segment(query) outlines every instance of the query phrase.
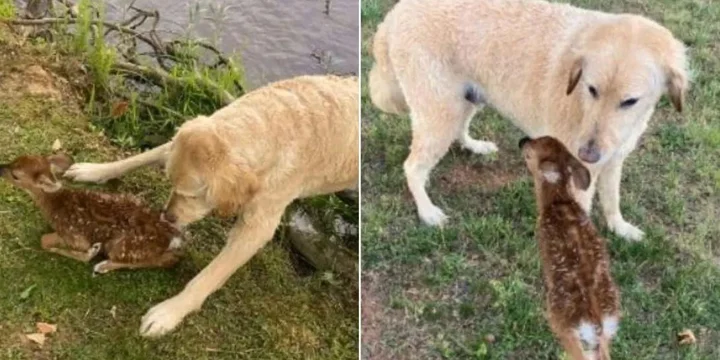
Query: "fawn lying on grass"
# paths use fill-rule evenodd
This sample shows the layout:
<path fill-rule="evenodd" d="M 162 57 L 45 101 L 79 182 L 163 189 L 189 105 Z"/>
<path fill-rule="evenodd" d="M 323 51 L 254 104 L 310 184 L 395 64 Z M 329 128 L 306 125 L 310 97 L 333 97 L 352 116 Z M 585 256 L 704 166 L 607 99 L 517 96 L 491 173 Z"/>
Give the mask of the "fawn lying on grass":
<path fill-rule="evenodd" d="M 532 140 L 524 137 L 519 144 L 528 167 L 534 178 L 538 215 L 536 235 L 538 239 L 542 260 L 549 325 L 572 360 L 610 360 L 609 348 L 611 340 L 617 331 L 619 323 L 619 292 L 611 277 L 609 266 L 609 258 L 604 239 L 599 236 L 589 216 L 572 197 L 572 185 L 584 191 L 590 184 L 590 172 L 556 139 L 549 137 L 543 137 Z"/>
<path fill-rule="evenodd" d="M 64 171 L 72 165 L 72 159 L 66 155 L 59 154 L 46 157 L 38 156 L 21 156 L 9 164 L 0 165 L 0 176 L 6 178 L 14 185 L 27 191 L 55 232 L 42 236 L 41 243 L 43 249 L 55 253 L 85 262 L 88 262 L 102 252 L 108 259 L 97 264 L 94 268 L 94 273 L 105 273 L 116 269 L 129 268 L 169 267 L 178 262 L 180 254 L 179 249 L 183 239 L 180 232 L 162 219 L 159 211 L 154 211 L 134 196 L 126 194 L 109 194 L 86 190 L 64 188 L 56 176 Z"/>

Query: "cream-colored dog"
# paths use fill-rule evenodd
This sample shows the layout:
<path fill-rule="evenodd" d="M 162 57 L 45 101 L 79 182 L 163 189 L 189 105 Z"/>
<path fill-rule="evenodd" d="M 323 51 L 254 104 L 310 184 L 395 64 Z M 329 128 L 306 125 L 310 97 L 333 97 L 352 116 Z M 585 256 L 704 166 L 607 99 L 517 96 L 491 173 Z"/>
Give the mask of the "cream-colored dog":
<path fill-rule="evenodd" d="M 610 14 L 536 0 L 416 0 L 399 2 L 387 15 L 375 34 L 373 46 L 374 64 L 368 77 L 372 102 L 383 111 L 398 114 L 410 112 L 413 135 L 411 151 L 404 165 L 409 188 L 414 197 L 420 218 L 429 225 L 442 225 L 447 217 L 428 197 L 425 187 L 431 169 L 438 163 L 454 140 L 475 153 L 486 154 L 498 150 L 494 143 L 472 139 L 468 132 L 470 120 L 484 102 L 494 107 L 532 138 L 548 135 L 560 139 L 591 171 L 592 184 L 586 192 L 575 194 L 581 206 L 589 212 L 597 183 L 601 205 L 609 228 L 626 239 L 637 240 L 645 235 L 640 229 L 625 221 L 620 211 L 619 191 L 623 161 L 635 147 L 662 95 L 667 93 L 676 110 L 681 111 L 688 82 L 685 48 L 666 28 L 642 16 Z"/>
<path fill-rule="evenodd" d="M 202 218 L 214 209 L 223 214 L 239 214 L 238 220 L 223 250 L 177 295 L 155 306 L 143 317 L 140 332 L 146 336 L 159 336 L 173 330 L 187 314 L 199 309 L 207 297 L 223 285 L 229 277 L 271 239 L 285 209 L 294 199 L 357 188 L 359 167 L 358 128 L 359 95 L 357 78 L 343 78 L 331 76 L 306 76 L 274 83 L 251 92 L 208 117 L 199 117 L 183 124 L 171 142 L 142 154 L 119 161 L 105 164 L 75 163 L 65 175 L 79 181 L 102 182 L 142 166 L 165 162 L 168 176 L 172 182 L 173 190 L 163 215 L 169 221 L 181 227 Z"/>

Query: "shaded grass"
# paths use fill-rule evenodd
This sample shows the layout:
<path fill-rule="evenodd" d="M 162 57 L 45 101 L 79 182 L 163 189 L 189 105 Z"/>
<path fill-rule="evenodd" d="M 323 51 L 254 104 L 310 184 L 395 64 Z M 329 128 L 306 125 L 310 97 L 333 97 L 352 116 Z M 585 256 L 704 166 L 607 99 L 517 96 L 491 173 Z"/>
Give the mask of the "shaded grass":
<path fill-rule="evenodd" d="M 307 359 L 355 359 L 357 352 L 357 292 L 353 286 L 327 280 L 325 274 L 298 275 L 286 241 L 280 234 L 244 267 L 220 290 L 209 298 L 200 313 L 189 316 L 176 332 L 164 338 L 152 341 L 140 338 L 138 332 L 141 316 L 153 305 L 177 293 L 223 246 L 230 223 L 209 218 L 190 228 L 191 239 L 186 257 L 174 269 L 119 272 L 96 278 L 91 278 L 91 266 L 40 251 L 39 237 L 50 230 L 27 195 L 0 179 L 0 359 Z M 88 119 L 65 80 L 55 78 L 61 98 L 16 91 L 23 84 L 10 84 L 12 78 L 7 74 L 20 73 L 30 65 L 39 65 L 48 70 L 71 71 L 78 59 L 58 55 L 50 46 L 34 47 L 22 46 L 3 27 L 0 34 L 0 108 L 0 162 L 24 153 L 49 153 L 53 140 L 61 140 L 65 150 L 78 161 L 107 161 L 129 155 L 111 145 L 107 138 L 90 129 Z M 167 196 L 168 185 L 159 169 L 143 169 L 106 186 L 110 189 L 137 193 L 158 207 Z M 41 349 L 24 340 L 23 334 L 33 332 L 36 321 L 55 323 L 59 329 Z M 24 300 L 21 295 L 32 288 Z M 31 81 L 21 75 L 20 81 Z"/>
<path fill-rule="evenodd" d="M 451 216 L 450 224 L 443 230 L 420 226 L 412 199 L 406 187 L 402 167 L 410 142 L 409 120 L 381 113 L 371 103 L 363 83 L 363 201 L 362 206 L 363 296 L 374 300 L 372 324 L 363 324 L 363 349 L 368 358 L 556 359 L 562 354 L 543 317 L 541 269 L 534 234 L 536 214 L 532 185 L 515 145 L 522 133 L 491 109 L 479 114 L 471 127 L 474 135 L 497 143 L 501 152 L 491 157 L 476 156 L 453 148 L 432 174 L 428 191 L 433 200 Z M 633 245 L 609 233 L 596 213 L 595 220 L 609 240 L 613 274 L 621 287 L 624 318 L 613 351 L 613 359 L 717 359 L 720 355 L 720 293 L 720 262 L 720 180 L 720 103 L 718 99 L 720 85 L 720 3 L 688 0 L 586 0 L 569 2 L 581 6 L 608 11 L 642 13 L 663 23 L 689 46 L 695 78 L 685 114 L 675 114 L 667 102 L 663 100 L 637 150 L 629 158 L 624 169 L 621 206 L 626 218 L 647 232 L 645 241 Z M 364 77 L 373 61 L 367 52 L 373 32 L 393 2 L 388 0 L 362 1 Z M 698 338 L 698 345 L 680 347 L 674 335 L 688 327 Z M 494 341 L 484 339 L 492 333 Z"/>

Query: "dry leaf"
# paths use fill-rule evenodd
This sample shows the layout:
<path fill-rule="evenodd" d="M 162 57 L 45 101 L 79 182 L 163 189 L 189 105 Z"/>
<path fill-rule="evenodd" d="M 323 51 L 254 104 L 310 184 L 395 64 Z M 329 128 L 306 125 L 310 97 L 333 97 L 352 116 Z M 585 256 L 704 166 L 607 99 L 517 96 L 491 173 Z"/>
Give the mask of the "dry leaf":
<path fill-rule="evenodd" d="M 696 343 L 696 339 L 692 331 L 688 329 L 686 329 L 677 334 L 679 344 L 682 345 L 689 345 L 694 344 Z"/>
<path fill-rule="evenodd" d="M 56 139 L 53 144 L 52 147 L 52 151 L 54 152 L 59 150 L 62 149 L 62 144 L 60 140 L 58 139 Z"/>
<path fill-rule="evenodd" d="M 53 333 L 57 331 L 57 325 L 41 322 L 36 323 L 36 325 L 39 332 L 43 334 L 49 334 Z"/>
<path fill-rule="evenodd" d="M 120 101 L 112 105 L 111 114 L 114 117 L 119 117 L 126 113 L 127 112 L 129 107 L 129 103 L 126 101 Z"/>
<path fill-rule="evenodd" d="M 110 308 L 110 313 L 114 320 L 116 317 L 116 312 L 117 308 L 116 306 L 112 306 L 111 310 Z"/>
<path fill-rule="evenodd" d="M 25 334 L 26 338 L 35 343 L 41 346 L 44 344 L 46 338 L 44 334 L 42 333 L 34 333 L 32 334 Z"/>

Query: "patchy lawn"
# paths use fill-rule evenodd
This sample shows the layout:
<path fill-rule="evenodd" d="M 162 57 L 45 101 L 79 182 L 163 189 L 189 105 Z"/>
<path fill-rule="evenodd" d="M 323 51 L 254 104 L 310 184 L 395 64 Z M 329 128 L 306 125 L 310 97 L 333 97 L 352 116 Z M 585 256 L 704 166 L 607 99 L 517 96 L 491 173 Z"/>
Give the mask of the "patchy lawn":
<path fill-rule="evenodd" d="M 187 282 L 209 262 L 222 246 L 230 223 L 210 218 L 190 228 L 191 240 L 187 255 L 176 268 L 169 270 L 124 271 L 92 278 L 92 266 L 41 251 L 39 238 L 50 230 L 25 193 L 0 180 L 0 359 L 309 359 L 353 359 L 357 357 L 358 313 L 357 286 L 338 281 L 331 275 L 308 271 L 289 250 L 287 241 L 280 235 L 235 275 L 226 286 L 210 297 L 200 313 L 189 316 L 177 331 L 162 339 L 148 341 L 138 335 L 141 316 L 153 305 L 179 292 Z M 54 74 L 77 71 L 78 65 L 45 47 L 22 45 L 2 27 L 0 36 L 0 162 L 25 153 L 49 153 L 56 138 L 79 161 L 106 161 L 129 155 L 112 146 L 106 138 L 90 128 L 88 119 L 81 109 L 70 85 L 81 77 L 62 77 Z M 144 169 L 107 185 L 111 190 L 133 192 L 160 206 L 167 196 L 168 186 L 160 169 Z M 35 331 L 36 321 L 57 324 L 58 329 L 41 348 L 27 340 L 24 335 Z"/>
<path fill-rule="evenodd" d="M 363 84 L 363 182 L 362 186 L 363 306 L 363 358 L 376 359 L 421 358 L 530 359 L 557 359 L 562 354 L 543 317 L 541 270 L 534 234 L 536 214 L 532 184 L 515 144 L 523 134 L 491 109 L 480 113 L 471 130 L 479 138 L 495 141 L 501 149 L 496 156 L 477 156 L 456 147 L 450 151 L 431 176 L 429 191 L 432 199 L 452 217 L 444 230 L 421 226 L 401 168 L 410 144 L 409 119 L 383 114 L 373 107 Z M 664 24 L 689 46 L 695 77 L 686 112 L 680 116 L 663 100 L 640 144 L 626 163 L 622 188 L 622 207 L 626 218 L 646 231 L 647 237 L 642 243 L 629 243 L 610 234 L 596 213 L 595 221 L 608 239 L 614 277 L 621 287 L 624 316 L 612 356 L 618 359 L 720 359 L 720 130 L 720 2 L 696 0 L 574 0 L 575 5 L 608 11 L 642 13 Z M 374 30 L 394 0 L 365 0 L 362 4 L 363 40 L 363 77 L 372 63 L 368 50 Z M 693 346 L 679 346 L 675 335 L 686 328 L 692 330 L 699 341 Z"/>

